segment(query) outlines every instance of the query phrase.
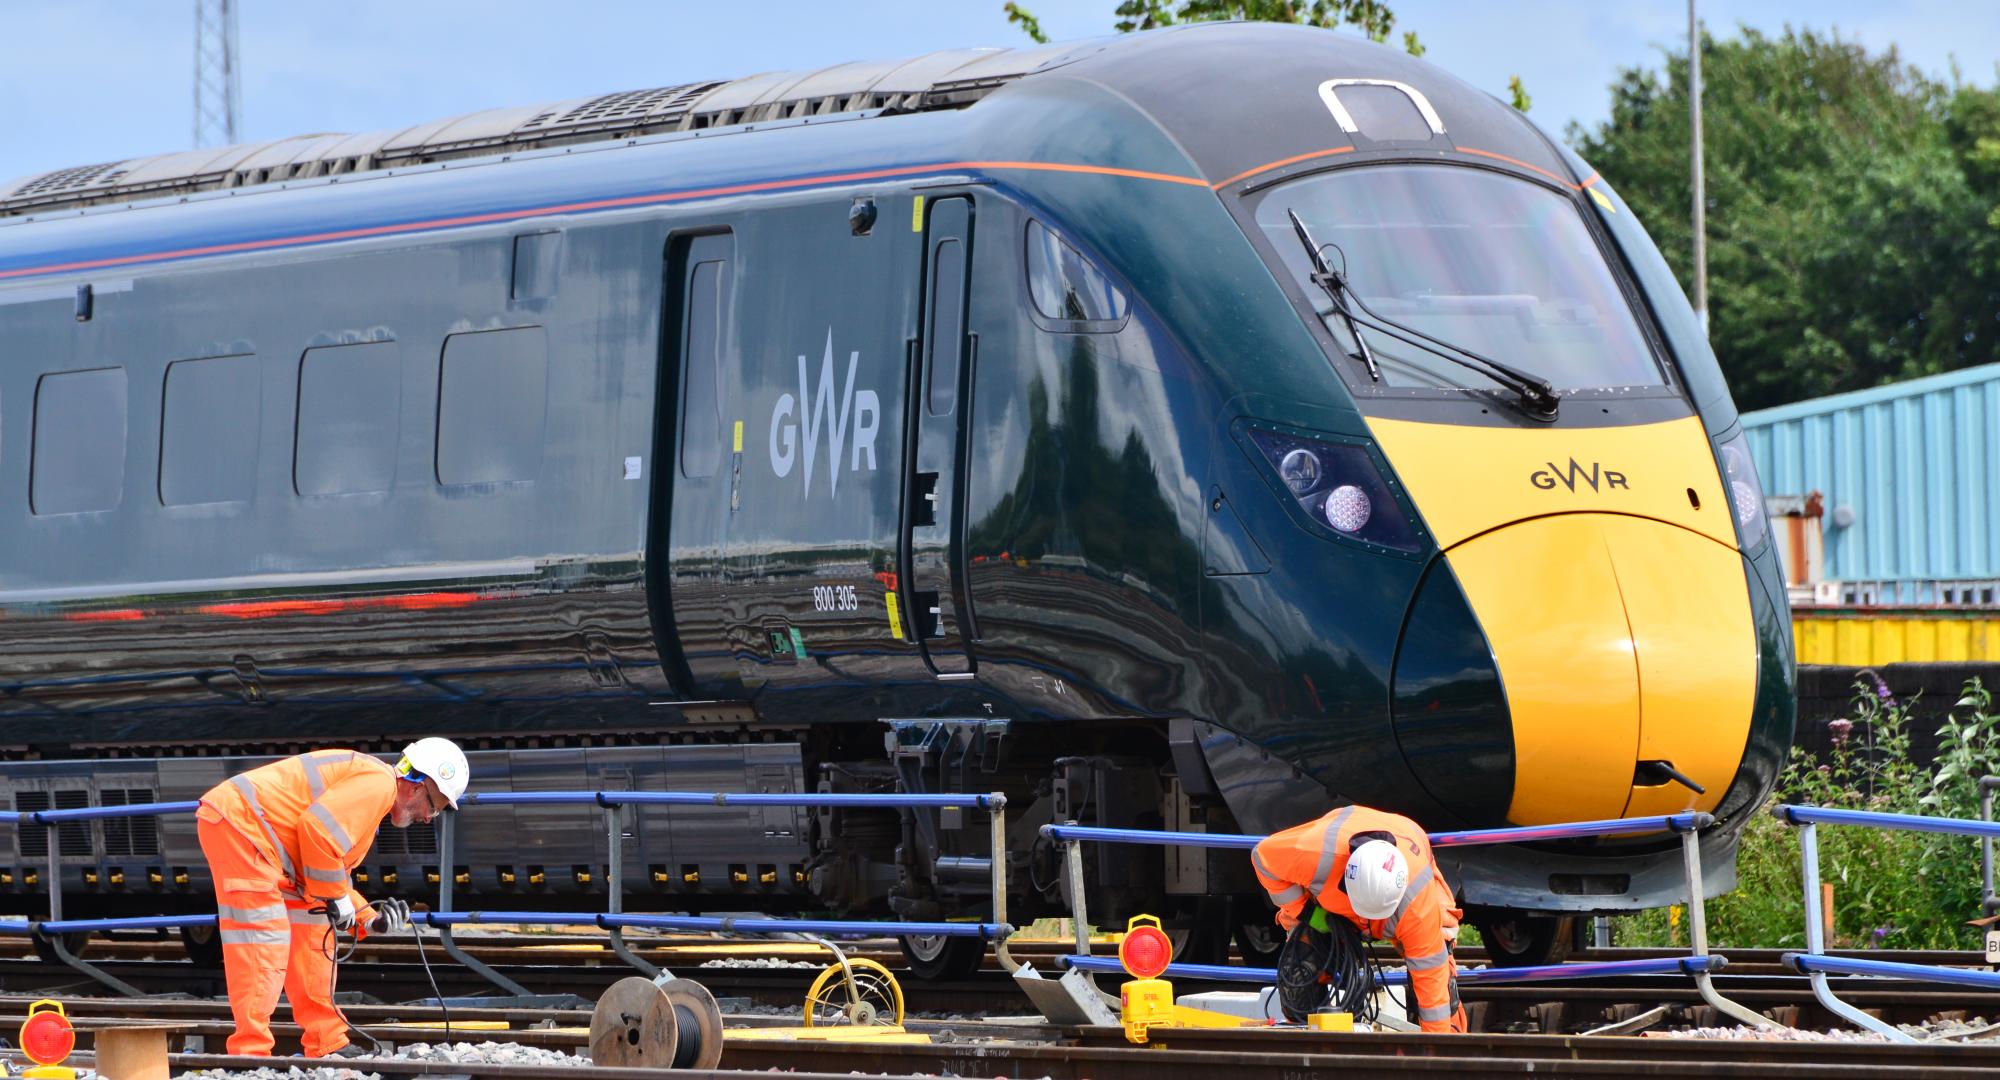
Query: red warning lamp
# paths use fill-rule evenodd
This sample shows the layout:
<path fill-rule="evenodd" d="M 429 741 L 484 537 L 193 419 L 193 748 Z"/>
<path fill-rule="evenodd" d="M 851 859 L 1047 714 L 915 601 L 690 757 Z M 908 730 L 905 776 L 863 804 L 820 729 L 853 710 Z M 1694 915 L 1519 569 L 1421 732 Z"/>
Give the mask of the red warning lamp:
<path fill-rule="evenodd" d="M 1132 917 L 1124 938 L 1119 947 L 1119 959 L 1125 970 L 1136 979 L 1155 979 L 1164 972 L 1171 961 L 1173 948 L 1157 917 L 1141 915 Z"/>
<path fill-rule="evenodd" d="M 25 1055 L 39 1067 L 27 1071 L 26 1076 L 75 1076 L 72 1070 L 51 1068 L 66 1059 L 75 1047 L 75 1033 L 61 1003 L 51 999 L 35 1001 L 29 1006 L 28 1015 L 19 1032 L 19 1045 Z"/>

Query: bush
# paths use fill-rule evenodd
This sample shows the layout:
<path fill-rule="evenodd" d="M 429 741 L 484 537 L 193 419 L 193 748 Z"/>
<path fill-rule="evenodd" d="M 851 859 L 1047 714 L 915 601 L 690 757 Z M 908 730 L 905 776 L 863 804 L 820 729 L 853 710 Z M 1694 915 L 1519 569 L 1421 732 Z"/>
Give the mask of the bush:
<path fill-rule="evenodd" d="M 1878 680 L 1857 682 L 1852 718 L 1832 721 L 1833 749 L 1827 761 L 1816 761 L 1795 748 L 1770 805 L 1787 802 L 1873 811 L 1977 819 L 1979 805 L 1978 780 L 2000 772 L 2000 716 L 1994 713 L 1992 693 L 1974 678 L 1938 731 L 1940 747 L 1930 772 L 1911 761 L 1907 708 Z M 1819 827 L 1821 882 L 1833 885 L 1834 930 L 1828 948 L 1970 949 L 1980 947 L 1980 935 L 1964 923 L 1980 914 L 1979 842 L 1970 837 L 1846 826 Z M 1805 930 L 1797 832 L 1768 813 L 1758 813 L 1742 829 L 1736 890 L 1707 904 L 1710 944 L 1717 948 L 1803 947 Z M 1689 943 L 1683 910 L 1673 908 L 1620 919 L 1614 925 L 1614 942 L 1632 946 L 1684 946 Z"/>

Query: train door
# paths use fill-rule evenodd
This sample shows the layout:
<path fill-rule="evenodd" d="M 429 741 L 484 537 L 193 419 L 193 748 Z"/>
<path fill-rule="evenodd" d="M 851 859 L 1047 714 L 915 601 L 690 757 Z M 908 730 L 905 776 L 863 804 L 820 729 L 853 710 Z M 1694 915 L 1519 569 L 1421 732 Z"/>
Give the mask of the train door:
<path fill-rule="evenodd" d="M 665 664 L 683 669 L 674 680 L 681 692 L 696 696 L 728 694 L 739 676 L 733 657 L 726 560 L 733 475 L 726 395 L 738 353 L 733 309 L 737 264 L 731 232 L 673 236 L 667 247 L 662 359 L 658 384 L 662 404 L 655 450 L 650 544 L 654 565 L 667 567 L 665 582 L 655 576 L 655 616 Z"/>
<path fill-rule="evenodd" d="M 900 594 L 907 620 L 932 671 L 941 677 L 970 677 L 975 666 L 969 643 L 974 636 L 964 577 L 963 467 L 964 432 L 977 340 L 968 331 L 974 214 L 972 198 L 957 196 L 928 200 L 924 210 L 924 255 L 918 289 L 919 331 L 911 346 L 906 408 L 908 434 L 899 547 Z"/>

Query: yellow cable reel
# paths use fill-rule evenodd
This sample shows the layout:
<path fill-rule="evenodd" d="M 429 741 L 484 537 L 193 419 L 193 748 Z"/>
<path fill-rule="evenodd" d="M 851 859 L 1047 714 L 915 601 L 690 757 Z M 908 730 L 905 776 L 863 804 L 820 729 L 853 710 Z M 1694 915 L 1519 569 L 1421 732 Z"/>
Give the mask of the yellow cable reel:
<path fill-rule="evenodd" d="M 888 969 L 876 961 L 851 957 L 845 967 L 837 962 L 828 966 L 812 983 L 805 1001 L 803 1025 L 807 1027 L 845 1026 L 900 1026 L 904 1021 L 905 1004 L 900 985 Z"/>

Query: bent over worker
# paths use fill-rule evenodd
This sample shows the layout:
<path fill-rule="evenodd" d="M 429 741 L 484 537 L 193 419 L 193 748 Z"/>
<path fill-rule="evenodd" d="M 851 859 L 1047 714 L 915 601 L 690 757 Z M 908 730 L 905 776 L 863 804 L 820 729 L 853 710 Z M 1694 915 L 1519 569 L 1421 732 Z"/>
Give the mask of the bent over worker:
<path fill-rule="evenodd" d="M 1466 1018 L 1459 999 L 1452 949 L 1462 914 L 1432 856 L 1426 832 L 1409 818 L 1360 806 L 1347 806 L 1313 821 L 1268 836 L 1253 849 L 1252 862 L 1260 882 L 1278 907 L 1277 922 L 1292 934 L 1280 961 L 1280 989 L 1303 976 L 1309 987 L 1316 983 L 1334 947 L 1323 922 L 1313 929 L 1317 909 L 1351 923 L 1366 940 L 1393 940 L 1406 962 L 1418 1023 L 1425 1032 L 1467 1031 Z M 1288 972 L 1302 963 L 1313 965 L 1309 970 Z"/>
<path fill-rule="evenodd" d="M 468 762 L 459 747 L 443 738 L 424 738 L 406 747 L 396 767 L 352 749 L 324 750 L 287 758 L 235 776 L 204 794 L 196 814 L 198 839 L 212 875 L 218 903 L 218 927 L 235 1030 L 226 1043 L 230 1054 L 268 1056 L 275 1045 L 269 1022 L 282 988 L 303 1031 L 303 1049 L 308 1057 L 333 1056 L 348 1045 L 347 1023 L 332 1002 L 334 933 L 390 932 L 408 926 L 408 905 L 392 900 L 371 905 L 352 889 L 348 874 L 367 852 L 383 819 L 400 828 L 431 821 L 439 812 L 455 808 L 467 785 Z"/>

